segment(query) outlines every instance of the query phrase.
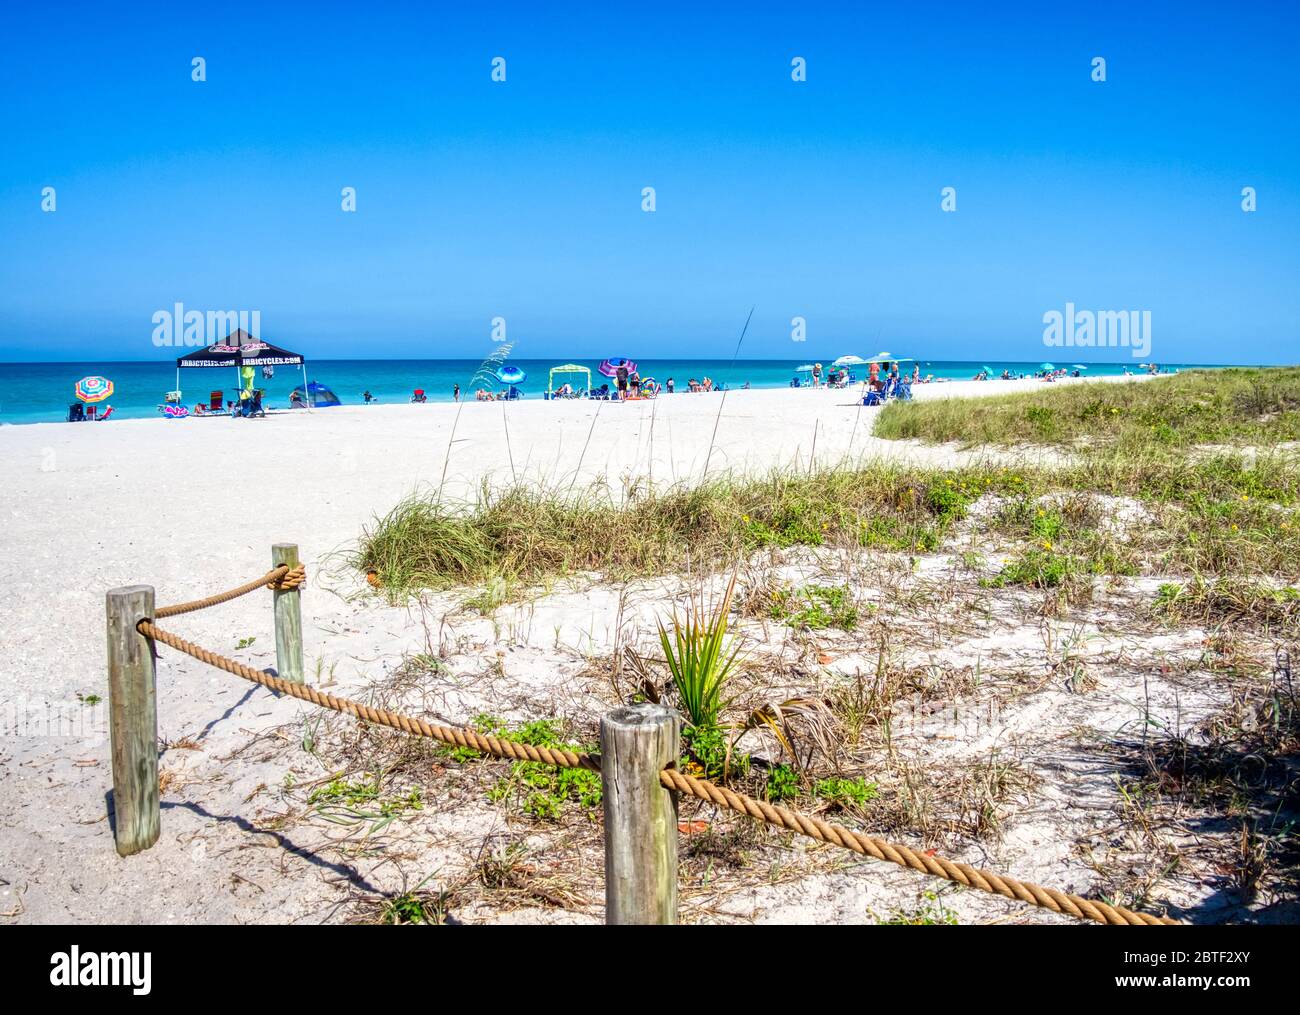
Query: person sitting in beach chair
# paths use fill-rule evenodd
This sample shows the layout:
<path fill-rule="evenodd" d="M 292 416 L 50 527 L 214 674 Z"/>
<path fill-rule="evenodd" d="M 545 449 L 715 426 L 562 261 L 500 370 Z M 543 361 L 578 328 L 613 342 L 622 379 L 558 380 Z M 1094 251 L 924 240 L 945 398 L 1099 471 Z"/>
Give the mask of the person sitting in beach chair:
<path fill-rule="evenodd" d="M 86 417 L 84 404 L 80 402 L 76 402 L 69 406 L 67 422 L 76 422 L 85 421 Z"/>
<path fill-rule="evenodd" d="M 105 421 L 111 418 L 114 411 L 113 406 L 110 404 L 106 406 L 104 413 L 98 416 L 98 421 Z"/>
<path fill-rule="evenodd" d="M 414 389 L 413 393 L 410 400 L 413 403 L 423 403 L 427 402 L 427 396 L 424 389 Z"/>

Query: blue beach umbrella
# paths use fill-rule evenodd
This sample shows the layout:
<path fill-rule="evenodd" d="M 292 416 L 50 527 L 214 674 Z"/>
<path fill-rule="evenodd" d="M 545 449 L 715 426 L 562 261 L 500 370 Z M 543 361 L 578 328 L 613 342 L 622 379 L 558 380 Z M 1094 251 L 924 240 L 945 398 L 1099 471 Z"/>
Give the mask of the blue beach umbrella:
<path fill-rule="evenodd" d="M 526 379 L 526 372 L 517 367 L 509 365 L 503 365 L 497 372 L 497 377 L 502 383 L 509 384 L 518 384 L 523 383 Z"/>
<path fill-rule="evenodd" d="M 1040 369 L 1046 371 L 1053 371 L 1057 368 L 1051 362 L 1045 362 L 1040 365 Z"/>

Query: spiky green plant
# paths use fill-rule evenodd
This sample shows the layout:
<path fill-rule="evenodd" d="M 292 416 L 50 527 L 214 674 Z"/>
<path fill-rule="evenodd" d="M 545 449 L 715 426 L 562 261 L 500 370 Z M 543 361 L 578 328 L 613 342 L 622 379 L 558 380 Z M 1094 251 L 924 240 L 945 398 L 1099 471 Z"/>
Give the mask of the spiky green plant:
<path fill-rule="evenodd" d="M 693 597 L 684 616 L 675 610 L 671 619 L 671 633 L 661 621 L 658 626 L 665 658 L 684 709 L 692 725 L 705 729 L 715 727 L 724 705 L 723 690 L 737 663 L 740 648 L 728 635 L 731 605 L 738 577 L 733 573 L 721 602 L 711 609 L 700 599 Z"/>

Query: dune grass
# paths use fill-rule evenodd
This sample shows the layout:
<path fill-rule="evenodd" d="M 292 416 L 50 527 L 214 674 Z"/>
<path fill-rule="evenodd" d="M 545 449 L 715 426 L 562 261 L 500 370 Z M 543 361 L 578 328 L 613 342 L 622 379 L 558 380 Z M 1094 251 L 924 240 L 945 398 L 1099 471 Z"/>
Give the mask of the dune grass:
<path fill-rule="evenodd" d="M 525 487 L 481 491 L 475 504 L 455 509 L 428 497 L 410 497 L 366 529 L 349 562 L 363 571 L 374 571 L 381 587 L 396 601 L 420 590 L 489 584 L 512 588 L 585 572 L 600 572 L 613 581 L 727 566 L 742 556 L 768 547 L 843 546 L 913 553 L 935 552 L 974 502 L 991 493 L 1001 499 L 1002 510 L 978 523 L 982 531 L 1075 559 L 1089 573 L 1135 574 L 1146 564 L 1174 574 L 1245 574 L 1300 579 L 1300 464 L 1293 456 L 1260 456 L 1250 465 L 1234 454 L 1194 459 L 1163 453 L 1097 455 L 1084 464 L 1026 469 L 982 465 L 950 470 L 881 465 L 812 473 L 778 473 L 755 479 L 716 478 L 698 486 L 644 494 L 620 506 L 598 489 L 573 495 Z M 1148 517 L 1121 540 L 1109 534 L 1082 497 L 1096 493 L 1131 498 L 1143 504 Z"/>
<path fill-rule="evenodd" d="M 1175 375 L 1128 383 L 1043 386 L 1041 391 L 968 399 L 957 398 L 891 403 L 879 414 L 874 435 L 890 439 L 911 438 L 932 442 L 959 442 L 967 446 L 1045 444 L 1127 451 L 1185 447 L 1198 444 L 1264 445 L 1300 439 L 1300 367 L 1190 370 Z"/>

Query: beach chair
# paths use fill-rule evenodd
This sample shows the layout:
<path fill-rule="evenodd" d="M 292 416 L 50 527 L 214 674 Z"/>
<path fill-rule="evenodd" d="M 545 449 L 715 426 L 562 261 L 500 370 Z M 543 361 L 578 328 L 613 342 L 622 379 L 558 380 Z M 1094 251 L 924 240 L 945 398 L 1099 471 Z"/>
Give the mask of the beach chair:
<path fill-rule="evenodd" d="M 97 408 L 94 404 L 86 405 L 86 419 L 92 421 L 96 419 Z"/>
<path fill-rule="evenodd" d="M 219 413 L 224 411 L 224 391 L 220 390 L 210 391 L 208 410 L 211 413 Z"/>
<path fill-rule="evenodd" d="M 862 404 L 866 406 L 884 405 L 885 400 L 883 392 L 868 388 L 862 400 Z"/>
<path fill-rule="evenodd" d="M 68 416 L 68 422 L 74 422 L 85 421 L 85 406 L 80 401 L 69 405 Z"/>

